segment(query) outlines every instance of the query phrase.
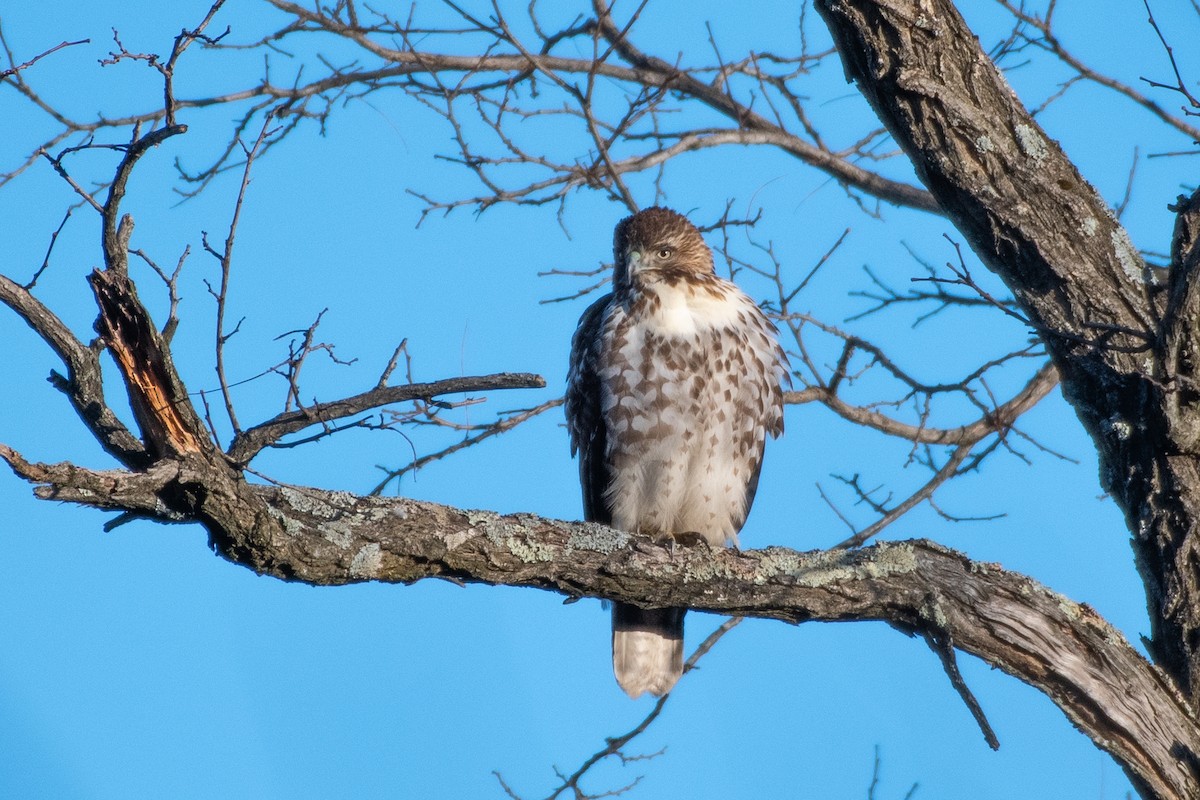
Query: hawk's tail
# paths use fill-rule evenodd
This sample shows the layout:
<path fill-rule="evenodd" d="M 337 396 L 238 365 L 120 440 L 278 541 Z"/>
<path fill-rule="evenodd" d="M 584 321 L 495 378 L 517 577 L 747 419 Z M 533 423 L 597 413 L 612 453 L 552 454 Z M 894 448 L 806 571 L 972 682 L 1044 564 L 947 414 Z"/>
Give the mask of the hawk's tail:
<path fill-rule="evenodd" d="M 659 697 L 671 690 L 683 672 L 683 628 L 684 608 L 644 609 L 621 603 L 613 603 L 613 668 L 618 683 L 630 697 L 636 698 L 646 691 Z"/>

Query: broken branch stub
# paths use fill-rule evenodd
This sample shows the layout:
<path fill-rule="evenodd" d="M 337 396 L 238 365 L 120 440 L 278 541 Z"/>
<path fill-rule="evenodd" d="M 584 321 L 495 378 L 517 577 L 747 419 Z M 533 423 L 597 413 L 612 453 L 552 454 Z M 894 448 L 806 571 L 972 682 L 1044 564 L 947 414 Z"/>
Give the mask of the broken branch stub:
<path fill-rule="evenodd" d="M 138 298 L 134 284 L 126 275 L 110 270 L 94 270 L 89 278 L 100 312 L 94 327 L 107 346 L 121 373 L 145 445 L 155 459 L 212 451 L 213 445 L 191 403 L 175 368 L 169 351 L 147 311 Z"/>

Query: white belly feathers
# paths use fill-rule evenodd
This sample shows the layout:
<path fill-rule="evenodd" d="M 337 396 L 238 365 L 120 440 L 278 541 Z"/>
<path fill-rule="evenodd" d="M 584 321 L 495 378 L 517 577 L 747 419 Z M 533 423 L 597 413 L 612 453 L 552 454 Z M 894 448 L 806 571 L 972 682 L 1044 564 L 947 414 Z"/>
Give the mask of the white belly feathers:
<path fill-rule="evenodd" d="M 699 287 L 686 282 L 650 284 L 626 305 L 614 303 L 605 324 L 608 346 L 601 355 L 602 413 L 607 431 L 607 460 L 613 477 L 606 493 L 614 527 L 654 535 L 698 533 L 715 546 L 733 542 L 747 514 L 749 484 L 757 474 L 768 427 L 774 432 L 779 425 L 778 396 L 783 366 L 771 325 L 758 308 L 732 284 L 715 278 Z"/>

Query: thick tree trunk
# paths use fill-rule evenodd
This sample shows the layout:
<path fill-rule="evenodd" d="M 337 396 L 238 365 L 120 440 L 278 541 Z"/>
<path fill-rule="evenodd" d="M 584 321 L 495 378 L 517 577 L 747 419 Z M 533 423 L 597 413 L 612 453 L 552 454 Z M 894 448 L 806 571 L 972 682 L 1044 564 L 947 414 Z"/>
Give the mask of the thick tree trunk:
<path fill-rule="evenodd" d="M 847 72 L 912 161 L 923 182 L 981 259 L 1009 285 L 1034 330 L 1045 340 L 1060 374 L 1063 390 L 1099 449 L 1102 484 L 1124 509 L 1148 595 L 1154 659 L 1172 676 L 1194 710 L 1200 702 L 1200 582 L 1197 571 L 1196 514 L 1200 511 L 1199 420 L 1196 409 L 1197 295 L 1191 221 L 1181 222 L 1186 234 L 1166 292 L 1156 290 L 1138 253 L 1104 201 L 1026 111 L 949 0 L 818 0 L 817 6 L 832 31 Z"/>

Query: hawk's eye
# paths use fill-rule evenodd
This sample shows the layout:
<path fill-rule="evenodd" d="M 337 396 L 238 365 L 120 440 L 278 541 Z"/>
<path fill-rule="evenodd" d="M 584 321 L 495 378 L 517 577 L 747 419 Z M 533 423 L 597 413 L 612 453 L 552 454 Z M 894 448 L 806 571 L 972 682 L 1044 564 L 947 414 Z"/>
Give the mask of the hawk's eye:
<path fill-rule="evenodd" d="M 662 247 L 658 249 L 656 255 L 661 259 L 666 259 L 673 255 L 674 250 L 670 247 Z"/>

